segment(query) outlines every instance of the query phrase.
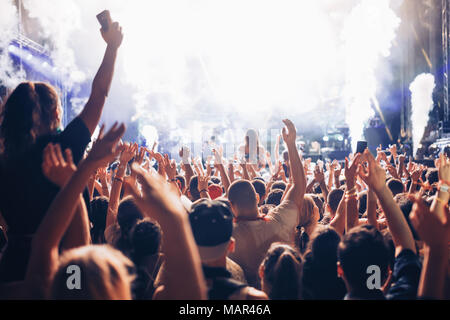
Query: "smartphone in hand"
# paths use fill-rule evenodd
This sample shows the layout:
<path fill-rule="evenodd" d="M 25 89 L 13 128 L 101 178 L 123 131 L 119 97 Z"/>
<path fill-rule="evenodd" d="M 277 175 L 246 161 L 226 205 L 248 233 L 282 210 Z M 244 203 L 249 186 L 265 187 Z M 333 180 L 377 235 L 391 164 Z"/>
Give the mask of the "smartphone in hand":
<path fill-rule="evenodd" d="M 109 10 L 105 10 L 96 16 L 103 30 L 106 31 L 108 30 L 109 26 L 112 22 L 112 21 Z"/>
<path fill-rule="evenodd" d="M 357 148 L 356 153 L 358 153 L 363 154 L 365 150 L 367 147 L 367 141 L 358 141 L 357 144 Z"/>

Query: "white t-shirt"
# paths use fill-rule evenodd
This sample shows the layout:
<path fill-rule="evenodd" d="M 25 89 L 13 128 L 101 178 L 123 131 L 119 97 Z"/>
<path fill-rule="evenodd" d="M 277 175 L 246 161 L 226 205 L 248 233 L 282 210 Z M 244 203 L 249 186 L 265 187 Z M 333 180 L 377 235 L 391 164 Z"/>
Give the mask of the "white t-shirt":
<path fill-rule="evenodd" d="M 281 204 L 270 211 L 264 220 L 240 221 L 234 224 L 233 235 L 236 241 L 235 251 L 228 256 L 242 267 L 249 285 L 257 288 L 261 287 L 258 273 L 259 267 L 265 256 L 271 244 L 275 242 L 293 243 L 298 214 L 298 206 L 292 201 L 288 200 L 284 200 Z"/>

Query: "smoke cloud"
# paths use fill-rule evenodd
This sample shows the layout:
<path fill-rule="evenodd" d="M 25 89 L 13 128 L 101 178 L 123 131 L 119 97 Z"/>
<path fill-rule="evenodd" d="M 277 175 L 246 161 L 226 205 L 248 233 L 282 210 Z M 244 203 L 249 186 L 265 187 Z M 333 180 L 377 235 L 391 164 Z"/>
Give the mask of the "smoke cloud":
<path fill-rule="evenodd" d="M 238 132 L 250 127 L 266 129 L 271 118 L 297 117 L 310 112 L 344 92 L 346 100 L 346 117 L 355 143 L 362 133 L 363 123 L 371 113 L 370 100 L 376 98 L 377 84 L 374 77 L 379 60 L 389 55 L 389 51 L 399 20 L 390 8 L 388 0 L 332 0 L 304 1 L 284 0 L 280 1 L 258 0 L 241 1 L 183 0 L 173 1 L 139 0 L 128 1 L 112 0 L 23 0 L 23 4 L 30 17 L 37 19 L 58 72 L 66 79 L 65 86 L 76 89 L 83 81 L 92 79 L 100 63 L 105 46 L 95 16 L 104 9 L 109 9 L 113 19 L 119 21 L 123 27 L 125 37 L 120 51 L 114 83 L 103 116 L 105 122 L 134 120 L 139 122 L 139 130 L 152 138 L 156 135 L 153 128 L 169 130 L 173 140 L 201 140 L 204 132 L 219 126 Z M 11 1 L 2 1 L 0 5 L 0 27 L 8 32 L 0 34 L 0 48 L 6 48 L 17 29 L 17 11 Z M 4 50 L 0 56 L 0 79 L 5 82 L 8 78 L 4 70 L 12 70 Z M 74 108 L 80 108 L 88 93 L 81 90 L 73 100 Z M 242 136 L 226 133 L 226 138 L 241 143 Z"/>
<path fill-rule="evenodd" d="M 429 113 L 433 106 L 433 92 L 436 85 L 434 76 L 432 74 L 424 73 L 417 76 L 415 79 L 410 85 L 409 89 L 411 93 L 412 114 L 411 115 L 413 143 L 413 154 L 415 155 L 419 147 L 421 140 L 422 140 L 429 117 Z"/>

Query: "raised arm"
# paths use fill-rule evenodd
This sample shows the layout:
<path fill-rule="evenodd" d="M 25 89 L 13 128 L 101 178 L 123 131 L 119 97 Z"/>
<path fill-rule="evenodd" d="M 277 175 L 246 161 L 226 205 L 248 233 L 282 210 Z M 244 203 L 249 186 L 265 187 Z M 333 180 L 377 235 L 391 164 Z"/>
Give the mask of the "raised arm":
<path fill-rule="evenodd" d="M 412 233 L 402 212 L 398 205 L 395 201 L 391 192 L 386 185 L 386 172 L 378 165 L 370 152 L 366 149 L 364 153 L 364 157 L 368 164 L 368 169 L 361 165 L 359 167 L 359 174 L 363 180 L 376 194 L 379 200 L 387 220 L 387 223 L 393 238 L 396 249 L 396 256 L 405 249 L 408 249 L 416 253 L 416 247 Z"/>
<path fill-rule="evenodd" d="M 356 182 L 357 171 L 359 163 L 362 155 L 358 153 L 353 159 L 351 166 L 347 157 L 345 160 L 345 168 L 344 172 L 346 180 L 346 190 L 345 194 L 346 208 L 346 232 L 347 232 L 358 224 L 358 206 Z"/>
<path fill-rule="evenodd" d="M 415 201 L 411 215 L 411 220 L 421 239 L 424 243 L 424 259 L 418 291 L 418 297 L 428 299 L 445 299 L 445 287 L 447 275 L 449 256 L 448 244 L 450 240 L 450 214 L 448 209 L 441 205 L 437 205 L 441 200 L 448 202 L 449 197 L 447 192 L 447 196 L 438 196 L 440 200 L 435 200 L 434 207 L 430 210 L 419 195 L 411 196 Z"/>
<path fill-rule="evenodd" d="M 112 129 L 103 137 L 103 130 L 101 130 L 98 141 L 93 147 L 87 158 L 80 163 L 78 168 L 57 195 L 50 206 L 39 227 L 32 241 L 32 247 L 31 254 L 26 276 L 26 282 L 30 289 L 30 293 L 34 293 L 38 295 L 45 295 L 49 287 L 53 272 L 56 270 L 58 261 L 58 250 L 60 242 L 69 225 L 72 220 L 79 197 L 87 182 L 91 174 L 99 167 L 106 164 L 116 155 L 117 151 L 116 145 L 125 130 L 125 125 L 118 126 L 114 125 Z M 63 157 L 58 157 L 58 161 L 65 161 Z"/>
<path fill-rule="evenodd" d="M 80 114 L 80 116 L 92 135 L 100 120 L 104 105 L 109 92 L 113 77 L 115 64 L 117 53 L 123 38 L 122 29 L 116 21 L 109 27 L 107 31 L 101 30 L 101 33 L 107 45 L 103 60 L 99 69 L 93 81 L 91 92 L 91 94 L 87 103 Z"/>
<path fill-rule="evenodd" d="M 282 131 L 283 138 L 286 144 L 288 149 L 289 159 L 293 185 L 287 193 L 286 199 L 294 202 L 297 206 L 300 211 L 302 210 L 303 200 L 306 188 L 306 180 L 304 168 L 297 150 L 296 145 L 296 129 L 294 125 L 290 120 L 286 119 L 287 120 L 283 120 L 285 126 Z"/>
<path fill-rule="evenodd" d="M 43 151 L 42 171 L 46 178 L 61 188 L 68 182 L 76 170 L 70 149 L 65 150 L 65 159 L 63 156 L 60 146 L 49 143 Z M 60 247 L 65 250 L 89 244 L 90 242 L 90 231 L 89 220 L 85 203 L 83 198 L 80 194 L 78 201 L 76 212 L 65 234 Z"/>
<path fill-rule="evenodd" d="M 216 169 L 220 172 L 221 181 L 226 193 L 227 194 L 228 194 L 228 190 L 231 183 L 228 175 L 225 169 L 225 167 L 223 163 L 223 157 L 221 152 L 217 150 L 213 149 L 214 156 L 215 160 L 215 165 Z"/>
<path fill-rule="evenodd" d="M 367 195 L 367 212 L 368 222 L 371 226 L 372 225 L 378 229 L 377 210 L 377 198 L 375 192 L 369 188 Z"/>
<path fill-rule="evenodd" d="M 334 228 L 341 236 L 343 236 L 345 232 L 346 222 L 346 205 L 345 196 L 343 196 L 338 206 L 335 217 L 333 219 L 330 223 L 330 226 Z"/>
<path fill-rule="evenodd" d="M 119 164 L 115 175 L 113 179 L 109 201 L 108 206 L 106 221 L 105 230 L 116 222 L 118 207 L 120 200 L 120 195 L 124 180 L 128 162 L 132 159 L 135 154 L 136 150 L 136 146 L 129 144 L 124 144 L 122 147 L 122 151 L 119 160 Z"/>
<path fill-rule="evenodd" d="M 159 291 L 160 296 L 169 299 L 197 300 L 202 299 L 206 299 L 206 286 L 201 267 L 201 262 L 197 247 L 191 229 L 187 214 L 182 205 L 178 196 L 168 184 L 158 175 L 151 175 L 147 173 L 140 167 L 133 165 L 132 168 L 137 174 L 142 187 L 142 194 L 134 185 L 130 186 L 132 192 L 137 204 L 145 215 L 153 219 L 159 223 L 164 233 L 163 250 L 165 254 L 166 263 L 165 266 L 167 274 L 163 291 Z"/>
<path fill-rule="evenodd" d="M 322 195 L 325 198 L 323 199 L 327 199 L 329 191 L 328 190 L 327 184 L 325 182 L 325 178 L 324 174 L 323 167 L 316 165 L 314 172 L 314 182 L 315 180 L 318 184 L 319 183 L 321 189 Z"/>

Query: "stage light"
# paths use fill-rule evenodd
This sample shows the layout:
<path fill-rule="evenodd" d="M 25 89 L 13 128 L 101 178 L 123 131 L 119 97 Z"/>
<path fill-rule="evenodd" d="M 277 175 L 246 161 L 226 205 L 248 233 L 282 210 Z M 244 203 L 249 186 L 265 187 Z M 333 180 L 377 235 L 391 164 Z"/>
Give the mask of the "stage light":
<path fill-rule="evenodd" d="M 329 136 L 324 136 L 323 139 L 324 142 L 328 142 L 329 140 Z"/>

